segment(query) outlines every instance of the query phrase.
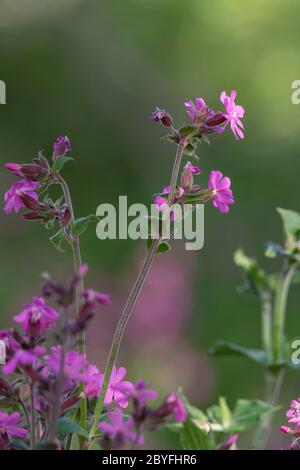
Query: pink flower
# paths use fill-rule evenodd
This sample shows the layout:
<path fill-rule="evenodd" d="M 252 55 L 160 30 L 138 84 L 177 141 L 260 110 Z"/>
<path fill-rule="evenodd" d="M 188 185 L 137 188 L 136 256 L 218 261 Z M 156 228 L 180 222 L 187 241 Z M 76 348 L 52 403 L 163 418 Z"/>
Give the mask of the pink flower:
<path fill-rule="evenodd" d="M 198 118 L 201 114 L 205 115 L 207 113 L 208 109 L 204 100 L 200 97 L 199 97 L 195 99 L 195 103 L 191 100 L 187 100 L 185 103 L 186 110 L 189 117 L 193 123 L 196 123 Z"/>
<path fill-rule="evenodd" d="M 94 306 L 98 303 L 101 304 L 106 305 L 110 304 L 111 299 L 109 294 L 98 292 L 92 289 L 85 289 L 82 294 L 83 297 L 87 303 Z"/>
<path fill-rule="evenodd" d="M 95 365 L 90 365 L 87 367 L 86 376 L 86 382 L 84 390 L 84 394 L 89 398 L 98 396 L 100 392 L 101 386 L 101 375 L 98 369 Z"/>
<path fill-rule="evenodd" d="M 64 359 L 64 374 L 68 382 L 68 386 L 71 386 L 73 382 L 86 382 L 86 372 L 87 364 L 85 355 L 80 354 L 73 350 L 69 350 Z M 43 373 L 44 375 L 50 372 L 58 376 L 61 366 L 61 346 L 55 346 L 51 348 L 51 354 L 44 357 L 45 358 L 47 365 Z"/>
<path fill-rule="evenodd" d="M 292 400 L 290 404 L 290 408 L 286 413 L 287 418 L 289 418 L 289 423 L 295 423 L 299 422 L 300 424 L 300 400 L 299 398 L 296 400 Z"/>
<path fill-rule="evenodd" d="M 224 115 L 227 120 L 227 122 L 224 127 L 230 122 L 231 129 L 237 141 L 239 138 L 244 139 L 244 134 L 242 130 L 244 127 L 242 122 L 239 118 L 243 118 L 245 110 L 242 106 L 235 104 L 235 99 L 237 94 L 237 90 L 232 90 L 230 96 L 227 96 L 225 91 L 221 92 L 220 99 L 223 104 L 225 108 L 225 111 Z"/>
<path fill-rule="evenodd" d="M 32 304 L 24 304 L 25 309 L 17 315 L 13 317 L 14 321 L 21 324 L 24 332 L 31 336 L 38 336 L 43 334 L 47 328 L 54 326 L 56 323 L 56 321 L 59 317 L 59 313 L 53 309 L 46 306 L 43 298 L 33 297 Z"/>
<path fill-rule="evenodd" d="M 185 407 L 183 403 L 178 396 L 177 392 L 172 392 L 165 398 L 164 405 L 170 408 L 170 410 L 174 417 L 177 422 L 184 422 L 187 416 L 187 413 Z"/>
<path fill-rule="evenodd" d="M 233 434 L 218 447 L 218 450 L 230 450 L 233 445 L 238 440 L 239 436 L 238 434 Z"/>
<path fill-rule="evenodd" d="M 38 362 L 38 356 L 45 353 L 45 348 L 40 346 L 36 346 L 31 349 L 21 349 L 17 350 L 13 357 L 3 366 L 2 370 L 4 374 L 9 375 L 15 372 L 18 367 L 35 366 Z"/>
<path fill-rule="evenodd" d="M 117 370 L 115 365 L 112 370 L 112 371 L 108 388 L 106 394 L 104 402 L 105 406 L 111 404 L 114 399 L 117 404 L 121 407 L 124 408 L 128 406 L 128 396 L 133 387 L 132 383 L 128 381 L 123 381 L 127 371 L 125 367 L 121 367 Z M 101 387 L 104 379 L 104 374 L 101 374 Z"/>
<path fill-rule="evenodd" d="M 8 214 L 13 211 L 17 212 L 23 207 L 25 207 L 24 198 L 28 197 L 28 199 L 38 202 L 38 196 L 36 192 L 39 187 L 39 183 L 27 180 L 21 180 L 13 183 L 9 190 L 5 192 L 4 199 L 5 203 L 4 208 L 4 212 Z"/>
<path fill-rule="evenodd" d="M 122 412 L 118 407 L 113 411 L 108 412 L 108 417 L 110 422 L 102 422 L 99 424 L 99 428 L 113 443 L 113 448 L 119 448 L 124 446 L 128 442 L 134 442 L 138 444 L 143 444 L 144 441 L 142 436 L 137 437 L 137 433 L 133 432 L 134 426 L 134 422 L 132 418 L 130 418 L 126 421 L 124 420 L 124 416 Z"/>
<path fill-rule="evenodd" d="M 214 207 L 218 208 L 221 213 L 227 213 L 229 210 L 229 206 L 235 202 L 233 196 L 233 194 L 230 188 L 231 182 L 229 177 L 223 177 L 223 174 L 219 171 L 211 171 L 209 179 L 208 188 L 213 190 L 213 203 Z"/>
<path fill-rule="evenodd" d="M 0 411 L 0 439 L 6 435 L 10 437 L 13 436 L 20 437 L 24 437 L 29 433 L 26 429 L 18 427 L 20 426 L 18 425 L 22 422 L 22 418 L 19 412 L 14 412 L 10 415 L 6 413 Z"/>
<path fill-rule="evenodd" d="M 153 390 L 148 388 L 148 386 L 143 380 L 139 379 L 139 381 L 138 379 L 129 393 L 129 398 L 134 400 L 140 405 L 146 405 L 148 400 L 151 399 L 155 400 L 157 398 L 158 394 L 157 392 Z"/>
<path fill-rule="evenodd" d="M 72 150 L 70 141 L 68 137 L 66 136 L 58 136 L 53 146 L 54 151 L 53 154 L 53 160 L 55 160 L 60 156 L 64 156 L 65 154 L 66 153 Z"/>

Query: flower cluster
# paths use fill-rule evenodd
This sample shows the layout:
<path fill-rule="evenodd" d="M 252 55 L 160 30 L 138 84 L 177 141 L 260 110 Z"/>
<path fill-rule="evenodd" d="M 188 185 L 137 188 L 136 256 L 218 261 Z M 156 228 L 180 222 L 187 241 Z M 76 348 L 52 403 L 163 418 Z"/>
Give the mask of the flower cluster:
<path fill-rule="evenodd" d="M 198 159 L 195 154 L 197 141 L 207 139 L 207 135 L 215 133 L 219 134 L 223 132 L 229 124 L 236 139 L 244 137 L 243 132 L 243 124 L 240 118 L 244 117 L 244 107 L 235 104 L 236 92 L 234 89 L 228 97 L 223 90 L 220 98 L 225 108 L 225 112 L 215 112 L 207 106 L 203 98 L 196 98 L 195 101 L 190 100 L 186 101 L 185 106 L 192 125 L 176 129 L 173 124 L 173 120 L 169 113 L 158 108 L 152 113 L 152 118 L 155 122 L 159 121 L 165 126 L 170 128 L 172 133 L 167 137 L 170 141 L 174 142 L 183 147 L 183 153 Z M 155 195 L 153 201 L 159 211 L 162 212 L 169 210 L 168 206 L 190 204 L 205 203 L 211 200 L 214 206 L 222 213 L 227 213 L 231 205 L 235 203 L 231 187 L 231 180 L 220 171 L 216 170 L 211 171 L 208 179 L 208 183 L 206 187 L 202 187 L 194 183 L 194 176 L 201 174 L 201 169 L 197 166 L 188 161 L 185 165 L 182 173 L 180 186 L 176 185 L 174 193 L 170 196 L 170 186 L 164 187 L 161 193 Z M 173 220 L 176 218 L 173 211 L 171 216 Z"/>
<path fill-rule="evenodd" d="M 104 421 L 99 424 L 99 428 L 103 434 L 102 441 L 102 446 L 107 449 L 119 449 L 129 444 L 134 448 L 144 443 L 144 433 L 148 431 L 152 431 L 163 425 L 167 420 L 172 419 L 179 423 L 183 423 L 187 417 L 187 413 L 184 405 L 177 393 L 173 392 L 166 396 L 162 404 L 156 407 L 152 407 L 148 405 L 149 400 L 155 400 L 158 396 L 157 392 L 153 390 L 142 380 L 138 380 L 137 382 L 125 391 L 124 386 L 119 385 L 119 390 L 122 390 L 131 406 L 132 410 L 129 418 L 124 415 L 119 407 L 108 413 L 109 422 Z"/>
<path fill-rule="evenodd" d="M 59 167 L 55 167 L 58 157 L 64 157 L 67 152 L 71 151 L 71 145 L 68 137 L 58 137 L 53 145 L 53 154 L 52 158 L 54 163 L 52 167 L 47 159 L 41 152 L 34 158 L 32 163 L 18 164 L 20 163 L 9 163 L 5 164 L 5 168 L 19 178 L 4 194 L 4 212 L 8 214 L 14 211 L 18 212 L 23 208 L 28 209 L 22 216 L 23 219 L 32 221 L 37 220 L 51 225 L 57 220 L 63 228 L 70 223 L 71 219 L 70 209 L 66 203 L 62 203 L 60 199 L 54 203 L 47 195 L 44 200 L 40 200 L 39 191 L 43 189 L 49 183 L 57 183 L 59 180 Z"/>
<path fill-rule="evenodd" d="M 292 438 L 292 442 L 286 450 L 300 450 L 300 398 L 297 399 L 291 401 L 289 410 L 286 412 L 286 416 L 291 427 L 290 426 L 282 425 L 279 429 L 284 433 L 290 435 Z"/>

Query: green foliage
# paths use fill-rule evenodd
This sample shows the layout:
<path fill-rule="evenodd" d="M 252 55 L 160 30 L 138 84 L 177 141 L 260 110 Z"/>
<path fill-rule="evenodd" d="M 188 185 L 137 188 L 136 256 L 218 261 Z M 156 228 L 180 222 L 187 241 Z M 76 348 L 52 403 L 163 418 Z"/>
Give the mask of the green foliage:
<path fill-rule="evenodd" d="M 170 244 L 166 241 L 161 241 L 158 246 L 156 252 L 157 253 L 166 253 L 170 251 L 171 249 L 171 248 Z M 148 237 L 147 244 L 147 248 L 148 250 L 151 248 L 153 241 L 153 239 L 149 238 Z"/>
<path fill-rule="evenodd" d="M 181 442 L 183 449 L 188 450 L 210 450 L 214 449 L 214 444 L 211 436 L 204 430 L 199 428 L 195 422 L 189 417 L 184 423 L 183 428 L 181 435 Z"/>
<path fill-rule="evenodd" d="M 74 230 L 75 234 L 79 235 L 79 236 L 85 233 L 90 223 L 97 223 L 99 219 L 98 218 L 95 214 L 90 214 L 90 215 L 76 219 L 74 226 Z"/>
<path fill-rule="evenodd" d="M 55 172 L 60 172 L 63 168 L 67 162 L 72 161 L 73 161 L 73 159 L 72 157 L 64 156 L 59 156 L 54 162 L 52 167 L 52 171 Z"/>
<path fill-rule="evenodd" d="M 68 239 L 64 229 L 60 229 L 60 230 L 49 238 L 50 241 L 58 251 L 62 252 L 66 251 L 62 249 L 62 246 L 63 242 L 68 242 Z"/>
<path fill-rule="evenodd" d="M 213 347 L 209 349 L 209 354 L 213 356 L 234 356 L 245 357 L 253 361 L 262 365 L 266 365 L 266 356 L 263 350 L 248 348 L 230 342 L 218 341 Z"/>
<path fill-rule="evenodd" d="M 253 258 L 248 257 L 240 247 L 234 254 L 234 261 L 236 265 L 240 267 L 243 271 L 245 276 L 246 282 L 242 289 L 245 291 L 249 291 L 255 294 L 259 294 L 262 290 L 269 289 L 269 284 L 267 275 L 263 269 L 258 265 L 257 261 Z"/>
<path fill-rule="evenodd" d="M 86 430 L 80 426 L 77 422 L 66 416 L 62 416 L 58 421 L 58 434 L 63 436 L 70 433 L 79 435 L 80 436 L 87 438 L 88 434 Z"/>
<path fill-rule="evenodd" d="M 292 236 L 296 239 L 300 237 L 300 213 L 293 211 L 281 208 L 277 208 L 277 210 L 282 218 L 284 230 L 287 236 L 287 237 L 291 235 Z"/>

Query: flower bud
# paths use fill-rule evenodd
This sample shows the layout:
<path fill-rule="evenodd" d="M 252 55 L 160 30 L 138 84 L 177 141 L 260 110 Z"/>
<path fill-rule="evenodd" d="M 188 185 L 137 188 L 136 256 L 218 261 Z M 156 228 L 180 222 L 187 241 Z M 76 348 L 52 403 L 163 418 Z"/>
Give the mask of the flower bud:
<path fill-rule="evenodd" d="M 70 222 L 72 217 L 71 218 L 71 214 L 69 206 L 66 204 L 64 204 L 61 208 L 59 212 L 59 220 L 62 227 L 66 227 Z"/>
<path fill-rule="evenodd" d="M 186 168 L 185 166 L 181 179 L 181 185 L 185 190 L 189 188 L 193 183 L 193 175 L 189 168 Z"/>
<path fill-rule="evenodd" d="M 20 195 L 20 197 L 25 207 L 34 211 L 38 209 L 39 207 L 39 201 L 34 198 L 27 193 L 24 193 Z"/>
<path fill-rule="evenodd" d="M 152 114 L 152 120 L 156 122 L 160 121 L 165 127 L 172 127 L 173 124 L 173 120 L 170 114 L 163 110 L 158 107 L 157 106 L 155 110 Z"/>
<path fill-rule="evenodd" d="M 59 156 L 64 156 L 65 154 L 66 153 L 72 150 L 70 141 L 68 137 L 66 136 L 61 136 L 57 137 L 56 141 L 53 145 L 54 152 L 53 153 L 53 158 L 54 162 Z"/>
<path fill-rule="evenodd" d="M 221 113 L 216 113 L 215 115 L 208 119 L 207 118 L 206 124 L 207 126 L 212 127 L 218 126 L 225 122 L 226 121 L 226 117 Z"/>

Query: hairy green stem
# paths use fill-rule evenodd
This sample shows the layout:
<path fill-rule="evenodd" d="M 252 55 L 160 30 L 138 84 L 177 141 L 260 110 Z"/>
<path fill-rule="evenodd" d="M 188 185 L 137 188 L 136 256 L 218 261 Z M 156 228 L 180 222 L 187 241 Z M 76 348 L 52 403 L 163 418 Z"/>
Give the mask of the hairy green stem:
<path fill-rule="evenodd" d="M 30 402 L 31 420 L 31 424 L 30 428 L 31 432 L 31 447 L 33 450 L 36 446 L 37 438 L 37 416 L 36 412 L 35 395 L 35 387 L 33 383 L 30 383 Z"/>
<path fill-rule="evenodd" d="M 280 363 L 284 358 L 284 335 L 285 323 L 287 300 L 290 285 L 297 266 L 294 264 L 285 269 L 278 283 L 275 300 L 274 313 L 273 338 L 273 359 L 274 363 Z"/>
<path fill-rule="evenodd" d="M 65 200 L 69 208 L 71 216 L 71 241 L 73 256 L 74 273 L 77 275 L 79 272 L 82 265 L 81 253 L 80 248 L 80 240 L 78 235 L 74 233 L 75 217 L 74 210 L 70 193 L 68 185 L 64 179 L 59 174 L 59 182 L 63 190 Z M 82 293 L 84 288 L 83 280 L 81 276 L 80 282 L 76 286 L 76 296 L 75 300 L 76 304 L 76 317 L 80 316 L 79 315 L 80 308 L 82 304 Z M 87 403 L 86 399 L 82 399 L 80 405 L 80 423 L 83 428 L 86 429 L 87 423 Z M 78 349 L 79 353 L 84 354 L 86 353 L 85 342 L 85 335 L 83 331 L 79 337 L 79 342 Z"/>
<path fill-rule="evenodd" d="M 265 378 L 265 402 L 275 407 L 279 402 L 282 385 L 283 383 L 285 370 L 282 368 L 274 372 L 266 371 Z M 262 450 L 265 449 L 268 443 L 271 432 L 274 417 L 274 413 L 270 412 L 262 416 L 256 430 L 254 438 L 254 448 Z"/>
<path fill-rule="evenodd" d="M 262 340 L 262 346 L 266 356 L 266 363 L 269 364 L 272 362 L 272 297 L 271 293 L 267 291 L 263 291 L 260 296 L 261 300 L 261 318 Z"/>
<path fill-rule="evenodd" d="M 100 394 L 97 400 L 96 406 L 94 411 L 94 415 L 89 434 L 90 448 L 93 442 L 103 408 L 105 398 L 111 375 L 112 370 L 116 360 L 122 339 L 126 326 L 143 286 L 160 242 L 160 238 L 154 239 L 145 259 L 144 263 L 128 299 L 120 318 L 115 331 L 110 351 L 105 370 L 103 383 L 102 385 Z M 174 196 L 182 157 L 186 141 L 182 141 L 178 144 L 176 156 L 173 165 L 168 202 L 169 206 L 172 203 Z"/>

